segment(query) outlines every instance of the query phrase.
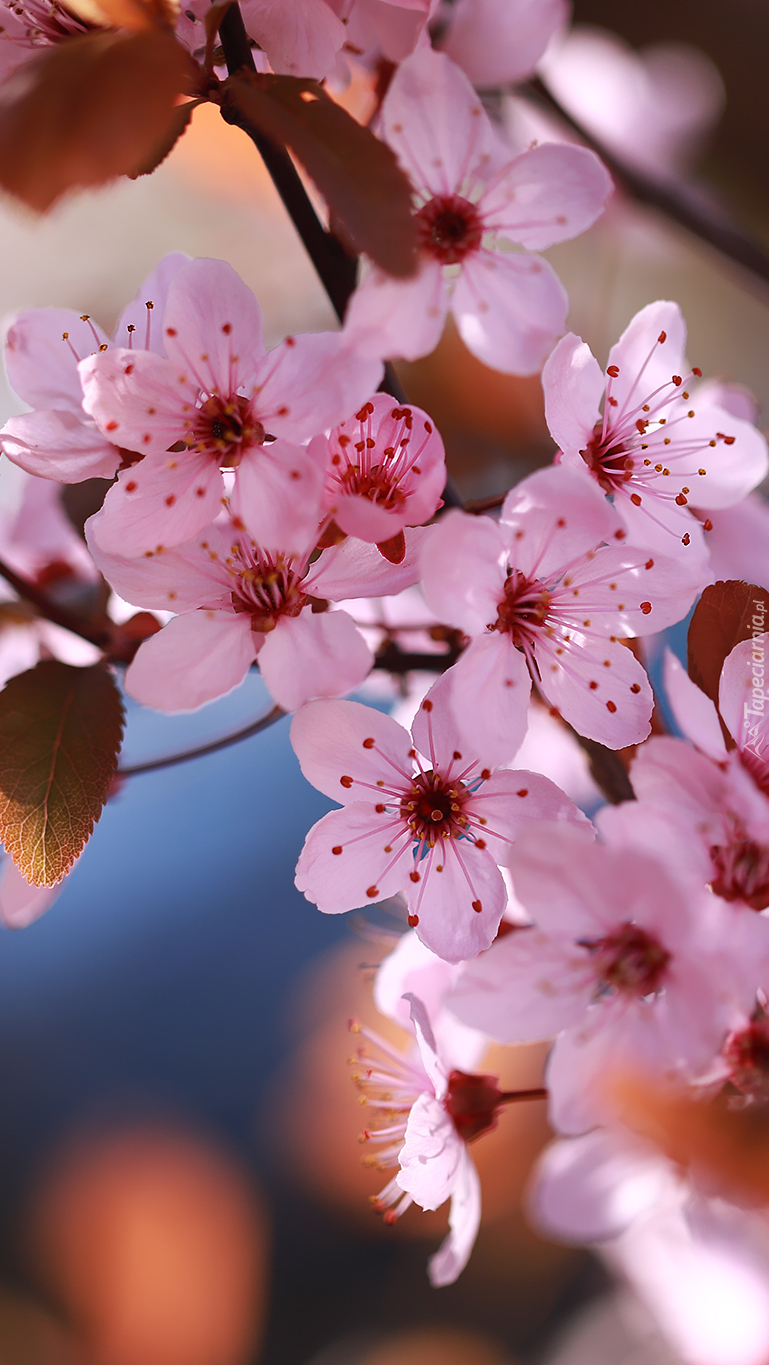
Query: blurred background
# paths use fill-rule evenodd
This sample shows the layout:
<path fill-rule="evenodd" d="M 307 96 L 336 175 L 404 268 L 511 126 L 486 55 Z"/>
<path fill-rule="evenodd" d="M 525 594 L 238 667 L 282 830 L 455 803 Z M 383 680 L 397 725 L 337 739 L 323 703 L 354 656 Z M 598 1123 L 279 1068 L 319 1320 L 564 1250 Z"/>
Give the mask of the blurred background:
<path fill-rule="evenodd" d="M 475 1150 L 484 1188 L 484 1224 L 470 1265 L 456 1285 L 436 1292 L 428 1287 L 424 1264 L 445 1230 L 445 1218 L 412 1209 L 396 1228 L 385 1228 L 367 1206 L 382 1180 L 358 1165 L 360 1113 L 346 1070 L 351 1014 L 382 1028 L 369 1000 L 372 972 L 403 925 L 387 907 L 372 921 L 323 917 L 293 889 L 293 867 L 306 830 L 331 804 L 301 780 L 284 722 L 244 743 L 185 765 L 128 779 L 112 799 L 91 844 L 51 912 L 22 933 L 0 932 L 0 1365 L 393 1365 L 630 1364 L 669 1360 L 641 1311 L 588 1253 L 547 1244 L 529 1231 L 520 1205 L 528 1174 L 547 1133 L 541 1106 L 513 1108 Z M 161 255 L 172 250 L 227 259 L 258 294 L 270 344 L 292 331 L 333 327 L 332 312 L 250 143 L 209 108 L 198 109 L 189 132 L 155 176 L 78 198 L 41 222 L 0 205 L 0 312 L 51 304 L 91 313 L 108 328 Z M 690 359 L 705 372 L 746 384 L 769 412 L 769 291 L 685 232 L 618 192 L 603 220 L 587 235 L 548 253 L 571 294 L 571 324 L 602 358 L 637 308 L 658 297 L 677 298 L 689 323 Z M 712 213 L 729 213 L 769 248 L 769 110 L 765 96 L 769 9 L 763 0 L 639 0 L 633 6 L 576 0 L 576 23 L 606 26 L 636 48 L 670 42 L 694 44 L 718 66 L 699 65 L 703 84 L 676 86 L 675 62 L 664 70 L 660 109 L 702 100 L 702 117 L 685 154 L 658 139 L 659 171 L 688 184 Z M 481 367 L 450 329 L 433 357 L 400 369 L 409 398 L 429 410 L 445 437 L 454 479 L 467 499 L 493 495 L 551 456 L 538 379 L 512 379 Z M 217 737 L 259 715 L 267 701 L 254 675 L 235 693 L 196 715 L 171 720 L 131 707 L 124 762 L 136 763 Z M 530 1047 L 489 1056 L 485 1068 L 502 1075 L 506 1087 L 538 1084 L 543 1056 Z M 617 85 L 594 53 L 597 120 L 617 126 Z M 496 110 L 515 138 L 527 113 L 501 99 Z M 645 121 L 630 110 L 627 155 L 638 153 Z M 0 497 L 14 497 L 13 473 L 0 473 Z M 0 418 L 21 406 L 2 388 Z M 363 98 L 354 81 L 345 100 Z"/>

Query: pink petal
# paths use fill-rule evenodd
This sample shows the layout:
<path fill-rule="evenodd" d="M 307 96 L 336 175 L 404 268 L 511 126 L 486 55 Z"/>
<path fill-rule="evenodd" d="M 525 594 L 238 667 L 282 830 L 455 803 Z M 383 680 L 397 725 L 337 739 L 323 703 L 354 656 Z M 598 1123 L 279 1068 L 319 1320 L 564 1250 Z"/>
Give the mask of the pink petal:
<path fill-rule="evenodd" d="M 654 736 L 638 751 L 632 766 L 633 787 L 639 800 L 670 811 L 687 819 L 704 835 L 714 820 L 721 824 L 719 813 L 726 803 L 727 779 L 719 766 L 681 740 L 666 736 Z"/>
<path fill-rule="evenodd" d="M 114 333 L 114 345 L 121 347 L 149 350 L 161 355 L 166 355 L 163 326 L 169 289 L 179 270 L 189 262 L 190 258 L 182 252 L 171 252 L 162 258 L 158 265 L 141 284 L 135 298 L 122 313 Z"/>
<path fill-rule="evenodd" d="M 208 393 L 216 392 L 225 398 L 252 380 L 264 349 L 261 309 L 252 292 L 227 262 L 200 258 L 183 265 L 176 274 L 169 288 L 164 320 L 164 333 L 166 353 L 174 370 L 186 375 L 191 383 Z"/>
<path fill-rule="evenodd" d="M 452 688 L 451 669 L 439 677 L 431 686 L 417 709 L 411 728 L 414 745 L 427 760 L 432 768 L 444 770 L 466 768 L 476 755 L 470 753 L 460 754 L 457 747 L 463 742 L 452 705 Z"/>
<path fill-rule="evenodd" d="M 524 826 L 533 821 L 564 822 L 582 829 L 587 837 L 592 839 L 594 832 L 590 822 L 574 803 L 556 784 L 540 774 L 520 769 L 498 772 L 489 778 L 468 803 L 467 810 L 474 817 L 482 817 L 487 823 L 486 828 L 474 831 L 489 841 L 492 853 L 498 862 L 504 863 L 510 846 Z"/>
<path fill-rule="evenodd" d="M 709 564 L 712 581 L 739 579 L 769 588 L 769 508 L 761 495 L 751 494 L 734 507 L 715 510 L 707 514 L 713 528 L 705 535 L 710 556 Z"/>
<path fill-rule="evenodd" d="M 178 612 L 189 611 L 201 607 L 231 606 L 231 582 L 229 576 L 220 566 L 222 554 L 229 552 L 219 528 L 208 527 L 200 538 L 207 543 L 204 549 L 198 540 L 150 555 L 132 558 L 109 554 L 103 550 L 98 538 L 98 529 L 104 514 L 103 509 L 86 522 L 87 543 L 96 565 L 120 597 L 138 607 Z M 210 555 L 213 548 L 220 559 Z"/>
<path fill-rule="evenodd" d="M 507 902 L 507 893 L 502 876 L 490 853 L 469 841 L 451 838 L 434 847 L 418 865 L 419 882 L 409 881 L 406 887 L 410 914 L 418 917 L 417 932 L 421 941 L 449 964 L 467 960 L 488 948 L 495 936 Z"/>
<path fill-rule="evenodd" d="M 231 510 L 263 550 L 298 556 L 305 554 L 316 541 L 321 517 L 321 498 L 323 486 L 323 473 L 317 462 L 309 458 L 306 449 L 278 440 L 269 445 L 246 452 L 235 472 L 235 483 L 231 499 Z"/>
<path fill-rule="evenodd" d="M 439 42 L 439 46 L 467 75 L 474 85 L 492 87 L 516 83 L 528 77 L 532 72 L 554 32 L 567 21 L 569 12 L 566 0 L 506 0 L 502 6 L 495 0 L 457 0 L 449 12 L 447 32 Z"/>
<path fill-rule="evenodd" d="M 374 544 L 386 541 L 398 534 L 405 524 L 403 515 L 380 506 L 364 496 L 340 496 L 335 499 L 333 510 L 335 523 L 349 536 L 357 537 Z"/>
<path fill-rule="evenodd" d="M 167 360 L 152 353 L 115 348 L 87 358 L 78 367 L 83 388 L 83 406 L 105 435 L 120 447 L 143 454 L 165 455 L 171 446 L 186 438 L 191 431 L 198 394 L 197 386 L 188 377 L 183 380 Z"/>
<path fill-rule="evenodd" d="M 343 611 L 313 612 L 305 609 L 298 617 L 280 619 L 274 630 L 268 634 L 259 655 L 259 666 L 269 691 L 277 703 L 288 711 L 296 710 L 311 698 L 339 696 L 360 684 L 369 672 L 373 663 L 373 655 L 350 617 Z"/>
<path fill-rule="evenodd" d="M 428 532 L 427 528 L 405 528 L 406 553 L 403 561 L 396 566 L 385 559 L 375 545 L 349 537 L 340 545 L 323 552 L 307 574 L 304 587 L 314 595 L 336 601 L 359 597 L 395 595 L 419 580 L 422 549 Z"/>
<path fill-rule="evenodd" d="M 345 805 L 363 800 L 374 801 L 379 782 L 397 790 L 410 787 L 413 764 L 409 757 L 411 738 L 407 731 L 390 717 L 357 702 L 330 700 L 311 701 L 295 715 L 291 725 L 291 741 L 304 775 L 318 790 Z M 352 780 L 342 782 L 343 776 Z"/>
<path fill-rule="evenodd" d="M 702 527 L 688 506 L 678 506 L 673 499 L 663 500 L 652 491 L 639 495 L 642 499 L 640 507 L 631 501 L 631 494 L 619 488 L 614 495 L 614 505 L 626 532 L 625 544 L 642 546 L 670 557 L 694 569 L 701 577 L 703 585 L 708 576 L 708 546 Z"/>
<path fill-rule="evenodd" d="M 404 281 L 396 280 L 374 267 L 351 296 L 345 320 L 351 334 L 360 333 L 363 346 L 384 356 L 412 361 L 432 352 L 439 342 L 449 308 L 449 283 L 444 278 L 440 263 L 430 258 L 424 258 L 415 277 Z"/>
<path fill-rule="evenodd" d="M 506 373 L 529 375 L 539 370 L 565 326 L 568 302 L 564 288 L 550 265 L 542 258 L 524 253 L 503 253 L 482 250 L 466 258 L 453 295 L 451 307 L 461 336 L 470 351 L 493 369 Z"/>
<path fill-rule="evenodd" d="M 691 502 L 702 509 L 732 507 L 760 484 L 769 470 L 766 437 L 750 422 L 741 420 L 721 408 L 699 403 L 696 393 L 691 401 L 695 416 L 687 422 L 685 435 L 693 441 L 701 440 L 704 448 L 699 459 L 706 473 L 703 477 L 698 475 L 696 485 L 692 482 Z M 734 440 L 728 445 L 720 439 L 713 448 L 706 444 L 720 431 Z"/>
<path fill-rule="evenodd" d="M 549 141 L 525 151 L 489 186 L 480 203 L 485 225 L 528 250 L 541 250 L 579 235 L 592 225 L 602 213 L 613 186 L 607 170 L 594 152 L 582 147 Z"/>
<path fill-rule="evenodd" d="M 449 1219 L 450 1231 L 438 1251 L 428 1262 L 428 1272 L 431 1283 L 435 1288 L 453 1283 L 467 1264 L 477 1236 L 481 1217 L 481 1189 L 477 1171 L 467 1149 L 463 1146 L 452 1199 Z"/>
<path fill-rule="evenodd" d="M 665 629 L 686 616 L 703 584 L 696 567 L 684 566 L 669 557 L 631 548 L 622 549 L 610 547 L 600 548 L 592 559 L 573 569 L 569 576 L 569 588 L 562 599 L 557 588 L 560 617 L 567 620 L 561 601 L 567 603 L 578 595 L 579 603 L 573 603 L 573 625 L 578 632 L 589 621 L 591 630 L 624 636 L 641 636 Z"/>
<path fill-rule="evenodd" d="M 578 642 L 568 645 L 560 657 L 552 647 L 539 640 L 537 650 L 541 690 L 549 702 L 578 733 L 616 750 L 641 742 L 649 735 L 653 696 L 646 673 L 629 649 L 610 640 L 602 640 L 580 646 Z"/>
<path fill-rule="evenodd" d="M 415 1032 L 422 1065 L 434 1088 L 434 1097 L 440 1101 L 445 1097 L 448 1085 L 448 1074 L 440 1057 L 431 1021 L 424 1002 L 411 992 L 404 997 L 409 1006 L 409 1017 Z"/>
<path fill-rule="evenodd" d="M 108 553 L 129 557 L 161 552 L 163 548 L 188 541 L 210 523 L 221 510 L 224 489 L 220 472 L 210 458 L 185 451 L 178 457 L 166 455 L 164 459 L 149 457 L 120 473 L 117 483 L 107 492 L 100 519 L 92 530 L 101 547 Z"/>
<path fill-rule="evenodd" d="M 474 639 L 447 674 L 452 684 L 452 703 L 455 715 L 465 742 L 481 761 L 493 766 L 508 762 L 518 750 L 526 733 L 531 680 L 524 656 L 513 645 L 509 637 L 494 631 Z"/>
<path fill-rule="evenodd" d="M 423 591 L 429 607 L 439 618 L 471 634 L 482 632 L 497 619 L 498 604 L 504 595 L 505 572 L 503 559 L 505 546 L 503 532 L 489 517 L 472 515 L 451 509 L 426 534 L 422 556 Z"/>
<path fill-rule="evenodd" d="M 676 723 L 685 736 L 698 748 L 717 761 L 722 761 L 728 756 L 716 709 L 712 701 L 691 681 L 685 668 L 671 650 L 666 648 L 664 656 L 664 683 L 665 693 Z"/>
<path fill-rule="evenodd" d="M 307 836 L 297 864 L 295 882 L 297 888 L 325 914 L 338 914 L 386 899 L 403 888 L 412 862 L 411 841 L 389 842 L 395 839 L 391 816 L 376 814 L 373 803 L 357 801 L 340 810 L 332 811 L 313 826 Z"/>
<path fill-rule="evenodd" d="M 648 305 L 635 315 L 610 353 L 609 366 L 618 366 L 619 376 L 612 381 L 611 393 L 619 405 L 613 409 L 614 422 L 646 401 L 647 396 L 662 385 L 669 385 L 673 374 L 684 375 L 686 336 L 686 328 L 680 308 L 676 303 L 660 301 Z M 667 338 L 662 344 L 657 341 L 663 331 Z"/>
<path fill-rule="evenodd" d="M 256 382 L 253 388 L 254 404 L 261 420 L 272 435 L 299 442 L 341 422 L 360 406 L 377 387 L 382 376 L 381 350 L 376 356 L 364 346 L 357 346 L 346 325 L 344 332 L 307 334 L 289 338 L 264 356 L 256 370 Z"/>
<path fill-rule="evenodd" d="M 40 477 L 72 484 L 92 477 L 113 478 L 121 458 L 118 448 L 107 440 L 80 407 L 78 411 L 42 409 L 10 418 L 0 433 L 0 442 L 4 454 L 23 469 Z"/>
<path fill-rule="evenodd" d="M 591 552 L 603 540 L 609 539 L 618 524 L 611 506 L 592 481 L 581 471 L 562 466 L 551 466 L 539 470 L 522 481 L 507 494 L 502 510 L 501 521 L 510 549 L 510 560 L 524 575 L 545 579 L 558 574 L 575 559 Z"/>
<path fill-rule="evenodd" d="M 5 857 L 0 886 L 0 919 L 7 929 L 20 929 L 25 928 L 41 916 L 58 897 L 63 888 L 62 882 L 54 887 L 40 887 L 31 885 L 23 876 L 9 856 Z"/>
<path fill-rule="evenodd" d="M 164 712 L 191 711 L 229 692 L 242 682 L 256 656 L 249 617 L 223 610 L 201 609 L 175 617 L 160 631 L 142 644 L 126 673 L 125 684 L 127 693 L 143 704 Z"/>
<path fill-rule="evenodd" d="M 382 122 L 385 139 L 394 149 L 402 165 L 419 191 L 431 191 L 433 195 L 451 194 L 459 189 L 469 174 L 482 167 L 487 176 L 506 159 L 504 147 L 484 111 L 480 100 L 464 73 L 445 56 L 425 46 L 401 63 L 392 81 L 382 108 Z"/>
<path fill-rule="evenodd" d="M 279 74 L 322 80 L 333 68 L 336 55 L 345 42 L 346 30 L 325 0 L 294 0 L 288 5 L 285 0 L 244 0 L 243 15 L 247 32 L 266 53 L 273 71 Z"/>
<path fill-rule="evenodd" d="M 529 1201 L 535 1223 L 547 1236 L 579 1243 L 603 1241 L 617 1237 L 639 1216 L 652 1211 L 672 1181 L 673 1174 L 664 1157 L 653 1148 L 620 1129 L 597 1129 L 581 1137 L 553 1142 L 545 1151 L 540 1159 Z"/>
<path fill-rule="evenodd" d="M 79 360 L 91 354 L 109 339 L 95 323 L 94 329 L 77 314 L 69 310 L 51 308 L 30 310 L 20 314 L 11 324 L 7 333 L 5 360 L 8 379 L 15 392 L 32 407 L 65 409 L 75 413 L 80 412 L 82 393 L 77 368 Z M 65 331 L 69 336 L 69 341 L 62 339 Z"/>
<path fill-rule="evenodd" d="M 546 419 L 551 435 L 562 451 L 578 451 L 587 447 L 600 416 L 600 403 L 604 392 L 605 382 L 601 369 L 586 343 L 574 334 L 570 333 L 561 339 L 545 363 L 542 374 Z"/>
<path fill-rule="evenodd" d="M 455 1186 L 464 1146 L 455 1129 L 452 1120 L 439 1100 L 432 1095 L 422 1094 L 416 1100 L 409 1115 L 404 1142 L 399 1155 L 400 1170 L 396 1178 L 398 1185 L 408 1193 L 421 1208 L 431 1211 L 439 1208 L 451 1195 Z"/>
<path fill-rule="evenodd" d="M 551 1039 L 582 1016 L 590 1000 L 594 985 L 586 966 L 585 954 L 565 939 L 553 936 L 534 926 L 519 928 L 494 943 L 489 951 L 465 966 L 447 997 L 447 1006 L 461 1021 L 481 1030 L 491 1038 L 507 1044 Z"/>

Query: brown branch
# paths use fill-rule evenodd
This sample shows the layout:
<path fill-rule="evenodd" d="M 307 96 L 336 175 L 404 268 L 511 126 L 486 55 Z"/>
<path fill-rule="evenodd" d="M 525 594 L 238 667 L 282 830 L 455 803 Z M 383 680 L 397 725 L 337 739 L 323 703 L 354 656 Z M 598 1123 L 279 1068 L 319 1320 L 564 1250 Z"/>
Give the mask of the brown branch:
<path fill-rule="evenodd" d="M 564 108 L 541 80 L 535 79 L 521 89 L 521 93 L 538 105 L 557 115 L 584 143 L 598 153 L 622 188 L 639 202 L 658 210 L 744 270 L 769 283 L 769 254 L 725 214 L 711 213 L 681 180 L 675 181 L 657 178 L 630 165 L 592 134 Z"/>
<path fill-rule="evenodd" d="M 107 649 L 111 641 L 111 631 L 106 628 L 93 625 L 82 616 L 54 602 L 32 582 L 18 574 L 0 559 L 0 575 L 16 592 L 19 596 L 33 605 L 41 616 L 67 630 L 101 649 Z"/>
<path fill-rule="evenodd" d="M 223 750 L 264 731 L 287 714 L 283 709 L 276 705 L 271 711 L 242 729 L 198 747 L 139 764 L 119 768 L 116 774 L 118 778 L 126 778 L 160 770 Z"/>

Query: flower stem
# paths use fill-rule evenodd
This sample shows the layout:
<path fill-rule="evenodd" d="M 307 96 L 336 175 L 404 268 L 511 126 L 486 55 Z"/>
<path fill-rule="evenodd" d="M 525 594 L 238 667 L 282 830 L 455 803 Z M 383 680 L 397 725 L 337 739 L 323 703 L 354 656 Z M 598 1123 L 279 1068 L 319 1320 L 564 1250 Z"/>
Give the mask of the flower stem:
<path fill-rule="evenodd" d="M 499 1097 L 498 1103 L 513 1103 L 526 1101 L 547 1099 L 549 1093 L 546 1087 L 535 1087 L 535 1088 L 512 1091 L 502 1092 Z"/>
<path fill-rule="evenodd" d="M 111 641 L 111 632 L 106 628 L 94 625 L 82 616 L 54 602 L 34 584 L 17 573 L 0 559 L 0 575 L 16 592 L 23 599 L 31 603 L 42 617 L 80 637 L 99 648 L 107 648 Z"/>

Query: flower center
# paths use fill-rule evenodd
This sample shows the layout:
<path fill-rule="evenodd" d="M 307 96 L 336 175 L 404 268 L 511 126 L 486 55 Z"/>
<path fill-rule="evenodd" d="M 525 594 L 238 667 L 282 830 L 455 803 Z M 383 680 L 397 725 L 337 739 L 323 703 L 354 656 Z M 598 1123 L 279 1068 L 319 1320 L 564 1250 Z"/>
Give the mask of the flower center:
<path fill-rule="evenodd" d="M 594 434 L 586 449 L 580 452 L 585 463 L 593 476 L 606 494 L 612 494 L 633 478 L 635 463 L 630 453 L 626 442 L 612 442 L 606 447 L 602 440 L 603 423 L 599 422 L 595 427 Z"/>
<path fill-rule="evenodd" d="M 253 416 L 249 400 L 240 395 L 236 394 L 226 399 L 213 394 L 201 406 L 196 413 L 191 438 L 186 444 L 200 453 L 207 453 L 216 459 L 221 468 L 234 468 L 238 465 L 243 454 L 254 445 L 263 443 L 265 436 L 264 426 Z"/>
<path fill-rule="evenodd" d="M 475 205 L 457 194 L 434 197 L 416 213 L 420 248 L 433 256 L 445 266 L 460 263 L 469 253 L 480 248 L 483 235 L 483 222 Z"/>
<path fill-rule="evenodd" d="M 453 1069 L 448 1078 L 448 1089 L 444 1102 L 444 1107 L 451 1117 L 458 1135 L 467 1143 L 484 1133 L 495 1128 L 498 1120 L 498 1111 L 504 1100 L 495 1077 L 479 1074 L 469 1074 Z"/>
<path fill-rule="evenodd" d="M 752 1021 L 746 1028 L 731 1035 L 724 1048 L 724 1058 L 730 1069 L 730 1080 L 734 1087 L 744 1094 L 765 1100 L 769 1099 L 769 1019 L 764 1018 Z"/>
<path fill-rule="evenodd" d="M 235 581 L 231 597 L 234 611 L 251 615 L 252 631 L 266 634 L 274 629 L 280 618 L 298 616 L 310 600 L 301 587 L 301 577 L 294 570 L 290 561 L 280 554 L 273 558 L 255 549 L 250 552 L 243 546 L 232 545 L 232 561 L 228 567 Z"/>
<path fill-rule="evenodd" d="M 624 922 L 615 933 L 595 940 L 579 940 L 580 945 L 586 948 L 594 959 L 599 995 L 615 992 L 637 997 L 647 996 L 659 990 L 670 960 L 670 954 L 659 942 L 657 938 L 636 924 Z"/>
<path fill-rule="evenodd" d="M 401 814 L 413 832 L 414 838 L 431 848 L 442 839 L 462 836 L 467 829 L 468 821 L 462 810 L 468 789 L 463 782 L 447 783 L 437 772 L 429 771 L 414 778 L 410 790 L 401 803 Z"/>
<path fill-rule="evenodd" d="M 515 647 L 522 648 L 535 640 L 547 618 L 552 595 L 540 580 L 528 580 L 515 569 L 509 570 L 504 589 L 504 597 L 497 605 L 497 618 L 490 628 L 511 635 Z"/>
<path fill-rule="evenodd" d="M 25 38 L 29 46 L 36 47 L 56 44 L 65 39 L 94 31 L 94 25 L 80 19 L 54 0 L 15 0 L 12 4 L 6 0 L 9 9 L 25 25 Z"/>
<path fill-rule="evenodd" d="M 710 854 L 714 867 L 715 875 L 711 883 L 713 892 L 728 901 L 740 900 L 745 902 L 757 911 L 769 907 L 769 848 L 737 834 L 729 845 L 711 847 Z"/>

